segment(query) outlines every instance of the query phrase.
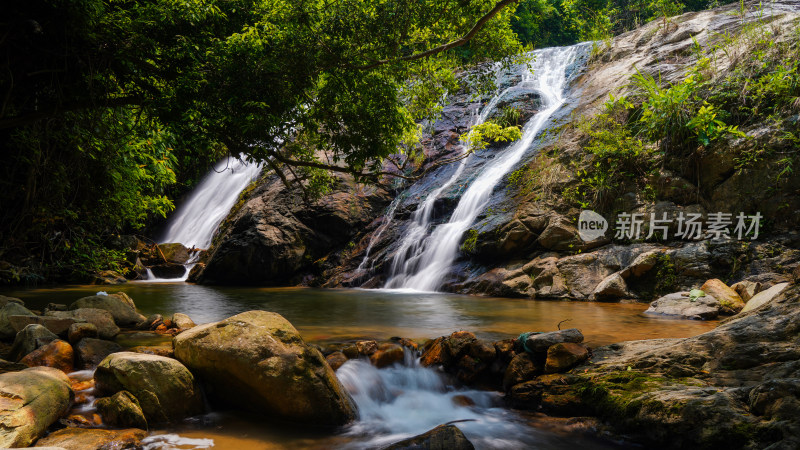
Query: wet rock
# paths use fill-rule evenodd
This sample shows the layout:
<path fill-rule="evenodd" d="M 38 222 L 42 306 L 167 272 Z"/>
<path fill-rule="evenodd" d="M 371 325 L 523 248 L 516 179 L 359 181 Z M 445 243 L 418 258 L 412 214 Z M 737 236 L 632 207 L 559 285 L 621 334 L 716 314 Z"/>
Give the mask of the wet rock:
<path fill-rule="evenodd" d="M 592 293 L 592 298 L 599 301 L 614 300 L 632 297 L 622 276 L 618 273 L 615 273 L 605 278 L 597 285 Z"/>
<path fill-rule="evenodd" d="M 196 325 L 188 315 L 183 314 L 179 313 L 175 313 L 172 317 L 172 321 L 175 327 L 182 329 L 189 329 L 195 327 Z"/>
<path fill-rule="evenodd" d="M 477 339 L 473 332 L 465 331 L 458 331 L 453 333 L 446 339 L 445 344 L 447 350 L 451 358 L 456 359 L 468 353 L 473 344 Z"/>
<path fill-rule="evenodd" d="M 92 323 L 82 322 L 80 323 L 73 323 L 68 329 L 67 336 L 70 343 L 74 345 L 84 338 L 97 338 L 99 335 L 97 327 Z"/>
<path fill-rule="evenodd" d="M 532 379 L 537 374 L 537 369 L 532 357 L 529 353 L 520 353 L 513 357 L 507 367 L 503 379 L 503 389 L 506 391 L 510 390 L 512 386 Z"/>
<path fill-rule="evenodd" d="M 374 353 L 378 350 L 378 345 L 376 341 L 372 340 L 367 340 L 361 341 L 356 342 L 356 347 L 359 355 L 368 356 L 372 355 Z"/>
<path fill-rule="evenodd" d="M 100 450 L 133 449 L 141 448 L 141 442 L 147 435 L 146 430 L 138 429 L 110 430 L 93 428 L 81 428 L 71 427 L 56 431 L 41 439 L 37 442 L 36 447 L 62 448 L 66 450 L 100 449 Z"/>
<path fill-rule="evenodd" d="M 131 427 L 144 429 L 148 428 L 146 417 L 136 397 L 129 392 L 123 390 L 110 397 L 106 397 L 100 398 L 95 401 L 95 405 L 105 424 L 118 427 Z"/>
<path fill-rule="evenodd" d="M 750 299 L 741 311 L 743 313 L 752 311 L 770 302 L 783 292 L 789 285 L 789 283 L 781 283 L 775 285 L 770 288 L 755 295 Z"/>
<path fill-rule="evenodd" d="M 753 296 L 762 291 L 761 283 L 749 281 L 741 281 L 734 284 L 731 287 L 740 297 L 745 303 L 749 301 Z"/>
<path fill-rule="evenodd" d="M 550 346 L 560 343 L 579 343 L 583 342 L 584 338 L 581 332 L 575 328 L 556 331 L 529 335 L 524 343 L 527 349 L 533 352 L 546 352 Z"/>
<path fill-rule="evenodd" d="M 155 328 L 159 325 L 163 323 L 164 317 L 160 314 L 153 314 L 148 316 L 145 320 L 136 325 L 135 329 L 142 330 L 151 330 Z"/>
<path fill-rule="evenodd" d="M 426 367 L 445 364 L 450 360 L 449 354 L 445 348 L 445 337 L 441 337 L 432 341 L 423 353 L 420 360 L 420 364 Z"/>
<path fill-rule="evenodd" d="M 101 395 L 112 395 L 121 391 L 128 391 L 137 399 L 148 423 L 171 423 L 201 412 L 203 408 L 200 390 L 191 372 L 177 360 L 160 356 L 129 352 L 118 352 L 108 356 L 98 366 L 94 375 L 96 391 Z"/>
<path fill-rule="evenodd" d="M 145 354 L 154 355 L 171 358 L 174 358 L 174 350 L 171 345 L 169 346 L 139 346 L 133 347 L 129 350 L 136 353 L 141 353 Z"/>
<path fill-rule="evenodd" d="M 689 292 L 679 292 L 666 295 L 652 302 L 646 313 L 668 315 L 686 319 L 701 320 L 708 320 L 717 318 L 719 314 L 720 304 L 714 297 L 708 295 L 692 300 L 689 296 Z"/>
<path fill-rule="evenodd" d="M 294 327 L 280 315 L 264 311 L 249 311 L 218 322 L 197 326 L 176 336 L 174 340 L 175 356 L 195 373 L 204 383 L 208 395 L 215 401 L 278 417 L 290 421 L 321 426 L 338 426 L 350 422 L 356 414 L 352 401 L 319 351 L 306 345 Z"/>
<path fill-rule="evenodd" d="M 63 340 L 57 339 L 27 354 L 19 362 L 30 367 L 41 366 L 56 368 L 66 373 L 71 373 L 74 369 L 74 352 L 72 346 Z"/>
<path fill-rule="evenodd" d="M 93 324 L 97 328 L 100 338 L 105 339 L 112 339 L 121 331 L 115 323 L 113 316 L 111 313 L 102 309 L 92 308 L 81 308 L 69 311 L 51 311 L 47 313 L 48 316 L 73 318 L 77 320 L 81 320 Z"/>
<path fill-rule="evenodd" d="M 124 350 L 121 346 L 115 342 L 105 340 L 89 338 L 82 338 L 75 347 L 78 366 L 84 369 L 90 369 L 95 367 L 109 355 Z"/>
<path fill-rule="evenodd" d="M 736 291 L 726 285 L 725 283 L 718 279 L 712 279 L 705 282 L 700 289 L 712 297 L 719 301 L 721 309 L 728 314 L 736 314 L 744 308 L 745 303 Z"/>
<path fill-rule="evenodd" d="M 165 244 L 158 244 L 158 249 L 163 257 L 162 261 L 180 264 L 184 264 L 189 260 L 191 256 L 187 247 L 179 243 L 167 243 Z"/>
<path fill-rule="evenodd" d="M 384 448 L 384 450 L 400 450 L 405 449 L 412 450 L 470 450 L 475 449 L 473 445 L 455 425 L 441 425 L 425 433 L 393 444 Z"/>
<path fill-rule="evenodd" d="M 14 339 L 18 331 L 11 325 L 9 318 L 11 316 L 30 316 L 35 317 L 35 314 L 30 311 L 19 303 L 11 301 L 8 301 L 0 310 L 0 339 L 7 340 Z"/>
<path fill-rule="evenodd" d="M 547 373 L 555 373 L 564 372 L 576 366 L 588 358 L 588 350 L 583 345 L 574 343 L 558 343 L 548 348 L 544 371 Z"/>
<path fill-rule="evenodd" d="M 0 448 L 27 447 L 44 434 L 48 427 L 68 411 L 73 394 L 67 376 L 59 370 L 45 367 L 35 367 L 16 372 L 9 372 L 0 374 L 0 430 Z"/>
<path fill-rule="evenodd" d="M 104 310 L 110 312 L 117 326 L 123 326 L 132 327 L 146 319 L 136 311 L 134 306 L 131 305 L 132 302 L 129 297 L 125 296 L 109 294 L 110 295 L 97 295 L 82 298 L 70 305 L 70 310 L 76 310 L 84 308 L 91 308 Z"/>
<path fill-rule="evenodd" d="M 346 362 L 348 361 L 348 357 L 341 351 L 337 351 L 330 354 L 326 357 L 326 361 L 331 367 L 335 372 L 340 367 Z"/>
<path fill-rule="evenodd" d="M 67 331 L 72 324 L 76 323 L 76 320 L 71 318 L 62 318 L 42 316 L 14 315 L 8 317 L 9 322 L 14 329 L 18 332 L 25 328 L 28 324 L 38 324 L 43 326 L 55 334 L 66 338 Z"/>
<path fill-rule="evenodd" d="M 470 356 L 484 362 L 490 362 L 494 360 L 497 354 L 494 343 L 479 339 L 471 343 L 468 351 Z"/>
<path fill-rule="evenodd" d="M 380 345 L 377 351 L 370 356 L 370 360 L 373 365 L 379 368 L 387 367 L 397 363 L 401 363 L 404 359 L 405 353 L 403 347 L 397 344 L 387 343 Z"/>
<path fill-rule="evenodd" d="M 467 407 L 474 406 L 475 404 L 474 400 L 465 395 L 457 395 L 452 398 L 452 403 L 456 406 Z"/>
<path fill-rule="evenodd" d="M 17 334 L 9 354 L 9 358 L 15 361 L 19 361 L 22 357 L 47 344 L 58 339 L 58 337 L 41 325 L 36 324 L 32 324 L 27 326 Z"/>

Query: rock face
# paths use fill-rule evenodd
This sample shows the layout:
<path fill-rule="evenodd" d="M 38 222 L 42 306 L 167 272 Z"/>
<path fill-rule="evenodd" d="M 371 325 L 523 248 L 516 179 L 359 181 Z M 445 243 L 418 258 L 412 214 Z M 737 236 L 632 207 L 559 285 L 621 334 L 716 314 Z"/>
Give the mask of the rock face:
<path fill-rule="evenodd" d="M 246 409 L 309 425 L 336 426 L 345 424 L 354 418 L 356 414 L 352 401 L 319 351 L 311 348 L 305 344 L 293 326 L 280 315 L 263 311 L 249 311 L 219 322 L 197 326 L 176 336 L 174 340 L 175 357 L 192 370 L 206 386 L 206 393 L 217 402 L 237 405 Z"/>
<path fill-rule="evenodd" d="M 37 442 L 36 447 L 62 448 L 66 450 L 104 449 L 130 449 L 141 448 L 141 440 L 145 438 L 147 434 L 146 430 L 138 429 L 110 430 L 100 429 L 74 428 L 65 428 L 54 432 L 43 438 Z"/>
<path fill-rule="evenodd" d="M 91 308 L 104 310 L 110 312 L 116 325 L 131 327 L 147 319 L 136 311 L 135 306 L 127 295 L 111 294 L 109 295 L 98 295 L 81 298 L 69 306 L 70 310 L 76 310 L 84 308 Z"/>
<path fill-rule="evenodd" d="M 0 448 L 28 447 L 45 432 L 48 427 L 68 411 L 73 396 L 68 377 L 60 370 L 44 367 L 38 367 L 0 374 L 0 431 Z"/>
<path fill-rule="evenodd" d="M 102 309 L 94 308 L 80 308 L 70 311 L 48 311 L 45 315 L 50 316 L 64 318 L 72 318 L 90 323 L 96 326 L 100 339 L 112 339 L 121 331 L 115 323 L 113 315 L 109 312 Z"/>
<path fill-rule="evenodd" d="M 146 429 L 148 428 L 146 417 L 136 397 L 127 391 L 120 391 L 110 397 L 99 398 L 95 401 L 95 405 L 105 424 L 121 427 L 132 427 Z"/>
<path fill-rule="evenodd" d="M 387 450 L 456 450 L 473 450 L 474 446 L 455 425 L 441 425 L 425 433 L 393 444 L 383 449 Z"/>
<path fill-rule="evenodd" d="M 680 292 L 667 295 L 658 299 L 651 303 L 650 307 L 644 312 L 651 314 L 659 314 L 687 319 L 702 320 L 714 319 L 718 317 L 720 308 L 720 303 L 712 296 L 706 295 L 693 300 L 689 297 L 689 292 Z"/>
<path fill-rule="evenodd" d="M 202 411 L 202 401 L 199 388 L 191 372 L 179 362 L 171 358 L 132 352 L 118 352 L 108 356 L 98 366 L 94 375 L 96 389 L 100 395 L 112 395 L 125 390 L 136 398 L 148 422 L 152 424 L 174 422 Z"/>

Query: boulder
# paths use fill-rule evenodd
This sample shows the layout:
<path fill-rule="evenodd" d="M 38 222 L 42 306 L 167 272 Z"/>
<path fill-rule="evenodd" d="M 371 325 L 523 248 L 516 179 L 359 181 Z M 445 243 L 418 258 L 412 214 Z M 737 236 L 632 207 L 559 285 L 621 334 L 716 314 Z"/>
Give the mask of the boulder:
<path fill-rule="evenodd" d="M 594 289 L 591 296 L 592 299 L 601 301 L 608 300 L 616 300 L 624 298 L 631 298 L 632 296 L 628 290 L 627 285 L 620 273 L 615 273 L 603 279 Z"/>
<path fill-rule="evenodd" d="M 348 357 L 341 351 L 337 351 L 330 354 L 326 357 L 326 361 L 331 367 L 334 371 L 341 367 L 344 363 L 348 361 Z"/>
<path fill-rule="evenodd" d="M 659 314 L 694 320 L 708 320 L 717 318 L 719 314 L 720 304 L 714 297 L 708 295 L 692 300 L 689 296 L 689 292 L 679 292 L 666 295 L 658 299 L 651 303 L 649 308 L 644 312 L 650 314 Z"/>
<path fill-rule="evenodd" d="M 426 347 L 420 359 L 420 363 L 422 366 L 427 367 L 444 364 L 448 362 L 450 358 L 445 347 L 446 337 L 441 337 L 434 340 L 428 345 Z"/>
<path fill-rule="evenodd" d="M 112 395 L 124 390 L 130 392 L 138 401 L 149 424 L 175 422 L 189 416 L 202 412 L 203 406 L 199 388 L 192 373 L 177 360 L 160 356 L 129 352 L 118 352 L 108 356 L 98 365 L 94 375 L 96 392 L 101 395 Z"/>
<path fill-rule="evenodd" d="M 27 326 L 17 334 L 9 354 L 9 358 L 15 361 L 19 361 L 22 357 L 43 346 L 53 341 L 58 339 L 58 337 L 41 325 L 36 324 L 32 324 Z"/>
<path fill-rule="evenodd" d="M 505 391 L 509 391 L 514 385 L 527 381 L 533 378 L 537 371 L 535 364 L 530 354 L 526 352 L 514 355 L 505 371 L 503 379 L 503 387 Z"/>
<path fill-rule="evenodd" d="M 184 314 L 178 313 L 174 313 L 171 320 L 175 326 L 180 329 L 189 329 L 195 327 L 196 325 L 189 316 Z"/>
<path fill-rule="evenodd" d="M 66 373 L 71 373 L 74 369 L 74 352 L 72 346 L 63 340 L 57 339 L 27 354 L 19 362 L 30 367 L 41 366 L 56 368 Z"/>
<path fill-rule="evenodd" d="M 99 337 L 103 339 L 112 339 L 121 331 L 115 323 L 113 316 L 110 312 L 96 308 L 81 308 L 69 311 L 50 311 L 46 313 L 48 316 L 59 317 L 67 317 L 85 321 L 94 325 L 97 329 Z"/>
<path fill-rule="evenodd" d="M 35 367 L 16 372 L 0 373 L 0 435 L 0 448 L 27 447 L 44 434 L 48 427 L 68 412 L 73 395 L 68 378 L 61 370 L 44 367 Z"/>
<path fill-rule="evenodd" d="M 425 433 L 390 445 L 383 448 L 386 450 L 400 450 L 405 449 L 412 450 L 473 450 L 474 446 L 455 425 L 441 425 Z"/>
<path fill-rule="evenodd" d="M 580 343 L 585 339 L 579 329 L 573 328 L 572 329 L 560 330 L 551 332 L 532 334 L 527 337 L 524 344 L 528 351 L 545 353 L 550 346 L 560 343 Z"/>
<path fill-rule="evenodd" d="M 34 316 L 36 315 L 20 304 L 15 302 L 7 302 L 0 310 L 0 339 L 7 340 L 14 339 L 18 331 L 11 325 L 9 318 L 11 316 Z"/>
<path fill-rule="evenodd" d="M 4 307 L 5 305 L 9 303 L 9 302 L 18 304 L 24 306 L 24 302 L 20 299 L 18 298 L 1 295 L 0 296 L 0 308 Z"/>
<path fill-rule="evenodd" d="M 137 398 L 128 391 L 120 391 L 110 397 L 105 397 L 97 399 L 95 403 L 98 412 L 102 418 L 104 423 L 112 426 L 123 427 L 130 427 L 146 429 L 148 428 L 147 420 Z"/>
<path fill-rule="evenodd" d="M 564 372 L 576 366 L 588 358 L 588 350 L 583 345 L 574 343 L 559 343 L 550 347 L 548 350 L 544 369 L 545 373 L 557 373 Z"/>
<path fill-rule="evenodd" d="M 134 352 L 161 356 L 170 358 L 174 358 L 174 351 L 171 345 L 169 346 L 140 346 L 133 347 L 129 350 Z"/>
<path fill-rule="evenodd" d="M 9 322 L 14 329 L 18 332 L 25 328 L 28 324 L 38 324 L 43 326 L 55 334 L 65 338 L 69 327 L 77 321 L 72 318 L 63 318 L 43 316 L 15 315 L 8 317 Z"/>
<path fill-rule="evenodd" d="M 211 398 L 219 402 L 231 404 L 291 421 L 322 426 L 337 426 L 345 424 L 355 418 L 356 414 L 352 401 L 319 351 L 306 345 L 295 328 L 279 314 L 263 311 L 248 311 L 218 322 L 197 326 L 174 337 L 175 356 L 195 373 L 204 383 Z"/>
<path fill-rule="evenodd" d="M 99 449 L 103 450 L 120 449 L 132 449 L 141 448 L 141 441 L 146 437 L 147 431 L 140 429 L 130 429 L 116 430 L 80 428 L 72 427 L 56 431 L 41 439 L 37 442 L 36 447 L 53 447 L 68 450 Z"/>
<path fill-rule="evenodd" d="M 0 374 L 8 372 L 14 372 L 26 369 L 29 366 L 20 363 L 9 361 L 0 358 Z"/>
<path fill-rule="evenodd" d="M 760 292 L 752 297 L 740 312 L 745 313 L 754 310 L 770 302 L 785 290 L 789 285 L 789 283 L 779 283 L 764 291 Z"/>
<path fill-rule="evenodd" d="M 67 334 L 69 343 L 75 344 L 84 338 L 96 338 L 99 336 L 97 328 L 93 323 L 83 322 L 81 323 L 73 323 L 69 328 Z"/>
<path fill-rule="evenodd" d="M 84 369 L 90 369 L 95 367 L 109 355 L 124 350 L 121 346 L 115 342 L 105 340 L 90 338 L 83 338 L 78 343 L 75 348 L 78 366 Z"/>
<path fill-rule="evenodd" d="M 710 279 L 703 284 L 700 289 L 712 297 L 719 301 L 721 309 L 730 314 L 734 314 L 740 312 L 745 305 L 743 300 L 735 290 L 727 286 L 725 283 L 718 279 Z"/>
<path fill-rule="evenodd" d="M 82 298 L 71 304 L 69 308 L 73 311 L 84 308 L 93 308 L 108 311 L 112 315 L 116 325 L 121 326 L 132 327 L 145 320 L 144 316 L 135 311 L 135 306 L 131 306 L 132 300 L 126 295 L 117 295 L 96 295 Z"/>
<path fill-rule="evenodd" d="M 373 365 L 379 368 L 387 367 L 396 363 L 403 362 L 405 353 L 403 347 L 397 344 L 387 343 L 379 346 L 378 350 L 373 353 L 370 357 L 370 360 Z"/>
<path fill-rule="evenodd" d="M 577 229 L 569 220 L 560 216 L 555 217 L 551 217 L 547 227 L 540 235 L 537 240 L 538 244 L 546 249 L 555 250 L 568 250 L 577 244 L 581 244 Z"/>
<path fill-rule="evenodd" d="M 163 260 L 171 263 L 184 264 L 189 260 L 191 256 L 188 248 L 186 248 L 183 244 L 177 243 L 167 243 L 163 244 L 158 244 L 158 248 L 161 257 L 163 254 Z"/>
<path fill-rule="evenodd" d="M 746 304 L 749 300 L 759 292 L 762 291 L 761 283 L 757 282 L 750 281 L 744 280 L 746 281 L 741 281 L 734 284 L 731 287 L 740 297 Z"/>
<path fill-rule="evenodd" d="M 60 304 L 54 303 L 51 302 L 46 305 L 44 309 L 45 316 L 48 311 L 68 311 L 68 305 L 64 304 Z"/>
<path fill-rule="evenodd" d="M 376 352 L 378 348 L 377 342 L 373 340 L 365 340 L 356 342 L 356 347 L 359 354 L 365 356 L 369 356 Z"/>

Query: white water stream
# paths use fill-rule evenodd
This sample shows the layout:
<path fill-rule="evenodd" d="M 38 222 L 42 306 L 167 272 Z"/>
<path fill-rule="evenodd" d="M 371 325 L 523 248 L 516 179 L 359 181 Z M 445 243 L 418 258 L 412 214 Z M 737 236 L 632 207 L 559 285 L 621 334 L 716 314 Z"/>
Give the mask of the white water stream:
<path fill-rule="evenodd" d="M 486 164 L 461 197 L 448 223 L 442 224 L 430 230 L 433 206 L 439 196 L 455 183 L 463 171 L 466 163 L 463 159 L 451 178 L 428 196 L 415 212 L 412 218 L 412 223 L 407 230 L 391 265 L 391 276 L 384 287 L 391 289 L 408 289 L 422 291 L 436 291 L 448 273 L 457 254 L 462 237 L 489 202 L 493 189 L 533 146 L 534 140 L 552 117 L 566 101 L 565 94 L 569 79 L 568 67 L 586 51 L 589 45 L 584 43 L 568 47 L 550 48 L 533 52 L 535 60 L 531 65 L 532 72 L 526 69 L 519 84 L 507 89 L 493 98 L 480 114 L 478 124 L 483 122 L 509 90 L 517 88 L 535 89 L 541 97 L 543 108 L 524 125 L 522 138 L 500 152 Z"/>

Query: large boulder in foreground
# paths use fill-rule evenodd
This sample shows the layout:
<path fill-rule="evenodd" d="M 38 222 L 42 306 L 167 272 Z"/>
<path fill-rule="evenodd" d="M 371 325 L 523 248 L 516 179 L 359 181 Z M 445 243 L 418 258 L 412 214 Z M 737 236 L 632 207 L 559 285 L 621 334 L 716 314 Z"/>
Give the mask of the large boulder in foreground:
<path fill-rule="evenodd" d="M 68 411 L 73 396 L 68 377 L 60 370 L 44 367 L 35 367 L 16 372 L 0 373 L 0 448 L 25 447 L 29 446 L 45 432 L 48 427 Z"/>
<path fill-rule="evenodd" d="M 126 390 L 136 398 L 148 422 L 152 424 L 174 422 L 203 411 L 201 393 L 192 373 L 181 363 L 171 358 L 134 352 L 118 352 L 108 356 L 98 366 L 94 375 L 96 392 L 101 395 L 112 395 Z"/>
<path fill-rule="evenodd" d="M 113 317 L 116 325 L 124 327 L 131 327 L 147 319 L 143 315 L 139 314 L 136 310 L 132 300 L 126 295 L 120 293 L 104 295 L 101 294 L 82 298 L 78 300 L 69 306 L 69 310 L 75 310 L 83 308 L 94 308 L 108 311 Z"/>
<path fill-rule="evenodd" d="M 356 414 L 352 401 L 319 351 L 306 345 L 295 328 L 279 314 L 263 311 L 248 311 L 218 322 L 202 325 L 183 332 L 174 338 L 175 357 L 192 370 L 205 384 L 207 393 L 214 400 L 299 423 L 322 426 L 337 426 L 345 424 L 354 419 Z"/>
<path fill-rule="evenodd" d="M 474 446 L 458 428 L 454 425 L 441 425 L 425 433 L 393 444 L 383 449 L 385 450 L 468 450 L 473 450 Z"/>

